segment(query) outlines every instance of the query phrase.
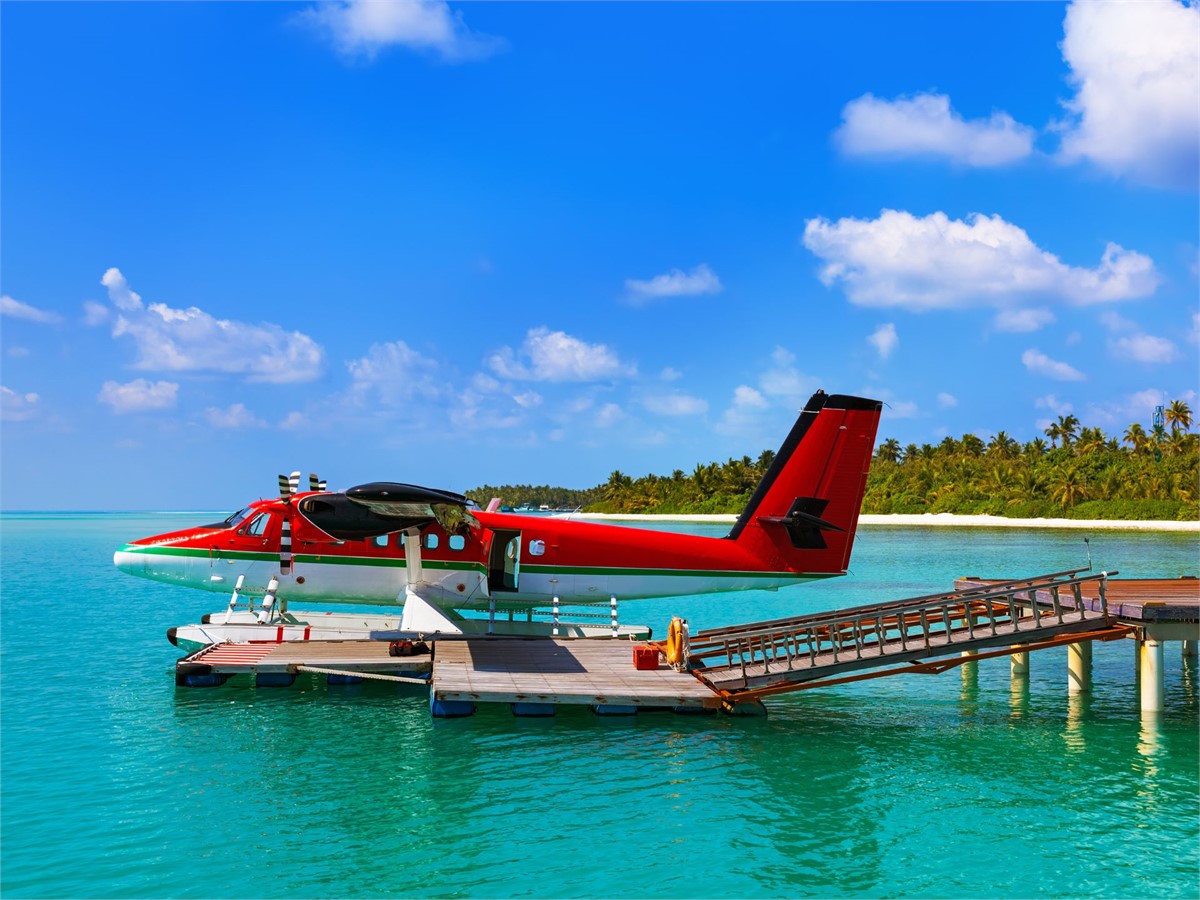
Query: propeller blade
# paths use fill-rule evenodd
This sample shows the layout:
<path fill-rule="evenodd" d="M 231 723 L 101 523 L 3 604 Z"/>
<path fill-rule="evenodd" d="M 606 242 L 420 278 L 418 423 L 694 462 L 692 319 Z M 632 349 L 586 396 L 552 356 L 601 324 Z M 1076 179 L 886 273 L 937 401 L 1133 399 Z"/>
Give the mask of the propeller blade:
<path fill-rule="evenodd" d="M 286 500 L 291 496 L 290 482 L 287 476 L 280 474 L 278 477 L 279 494 L 281 499 Z"/>
<path fill-rule="evenodd" d="M 293 495 L 298 492 L 300 476 L 300 471 L 293 471 L 289 477 L 289 481 L 290 493 Z"/>
<path fill-rule="evenodd" d="M 319 481 L 318 476 L 314 473 L 310 473 L 309 480 L 310 491 L 316 491 L 323 490 L 323 483 Z"/>

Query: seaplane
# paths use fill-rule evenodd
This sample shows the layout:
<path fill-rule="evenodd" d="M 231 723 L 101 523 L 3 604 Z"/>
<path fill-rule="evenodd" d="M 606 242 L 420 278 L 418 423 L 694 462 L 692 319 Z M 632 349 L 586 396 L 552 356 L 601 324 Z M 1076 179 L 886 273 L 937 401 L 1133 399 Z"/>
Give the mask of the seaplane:
<path fill-rule="evenodd" d="M 501 512 L 499 497 L 483 509 L 461 494 L 403 483 L 369 482 L 336 493 L 312 475 L 307 492 L 300 490 L 300 472 L 279 477 L 279 497 L 257 500 L 220 522 L 132 540 L 114 552 L 114 565 L 123 572 L 157 581 L 230 595 L 226 610 L 205 615 L 199 624 L 169 629 L 168 640 L 188 652 L 213 642 L 449 638 L 476 635 L 650 636 L 644 626 L 619 626 L 617 604 L 621 600 L 781 588 L 847 573 L 882 405 L 880 401 L 819 391 L 808 401 L 730 532 L 721 537 L 666 532 L 560 517 Z M 563 622 L 563 607 L 588 608 L 600 624 Z M 297 604 L 351 604 L 355 611 L 314 613 L 294 611 Z M 384 612 L 360 613 L 362 607 L 386 607 Z"/>

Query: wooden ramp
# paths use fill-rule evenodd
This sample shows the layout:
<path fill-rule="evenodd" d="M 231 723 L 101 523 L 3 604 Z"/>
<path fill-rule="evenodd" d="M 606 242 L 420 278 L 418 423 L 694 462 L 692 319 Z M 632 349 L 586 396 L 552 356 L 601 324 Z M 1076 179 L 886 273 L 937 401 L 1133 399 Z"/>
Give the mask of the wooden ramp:
<path fill-rule="evenodd" d="M 717 708 L 722 704 L 719 696 L 687 672 L 677 672 L 664 664 L 655 670 L 635 670 L 631 642 L 547 639 L 473 639 L 437 642 L 431 685 L 433 701 L 484 702 L 687 708 Z"/>
<path fill-rule="evenodd" d="M 994 583 L 974 582 L 951 592 L 700 632 L 690 640 L 690 660 L 694 673 L 725 698 L 755 697 L 917 670 L 922 661 L 980 651 L 1005 652 L 1016 645 L 1027 651 L 1077 641 L 1115 639 L 1130 633 L 1130 627 L 1115 621 L 1106 605 L 1105 574 L 1083 574 L 1081 569 L 1024 579 Z M 1085 587 L 1098 597 L 1095 609 L 1085 601 Z M 924 663 L 925 671 L 938 671 L 946 666 Z"/>
<path fill-rule="evenodd" d="M 389 641 L 358 640 L 354 641 L 296 641 L 276 643 L 229 643 L 210 646 L 181 659 L 177 664 L 177 673 L 212 673 L 225 675 L 271 673 L 295 673 L 316 668 L 349 673 L 386 673 L 406 675 L 428 672 L 431 666 L 430 654 L 407 657 L 393 657 L 389 655 Z"/>

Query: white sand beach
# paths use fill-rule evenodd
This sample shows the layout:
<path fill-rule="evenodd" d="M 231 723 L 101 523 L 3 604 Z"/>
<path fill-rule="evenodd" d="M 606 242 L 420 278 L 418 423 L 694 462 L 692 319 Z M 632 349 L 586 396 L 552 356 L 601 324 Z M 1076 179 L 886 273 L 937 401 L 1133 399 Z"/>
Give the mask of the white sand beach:
<path fill-rule="evenodd" d="M 1200 533 L 1200 521 L 1140 520 L 1082 520 L 1059 518 L 1043 518 L 1025 519 L 986 515 L 960 515 L 941 513 L 933 514 L 861 515 L 859 519 L 859 526 L 971 527 L 1036 529 L 1047 528 L 1086 530 L 1162 531 L 1169 532 Z M 571 513 L 570 518 L 619 522 L 634 522 L 667 521 L 721 523 L 732 524 L 738 516 L 730 514 L 679 514 L 673 515 L 633 514 Z"/>

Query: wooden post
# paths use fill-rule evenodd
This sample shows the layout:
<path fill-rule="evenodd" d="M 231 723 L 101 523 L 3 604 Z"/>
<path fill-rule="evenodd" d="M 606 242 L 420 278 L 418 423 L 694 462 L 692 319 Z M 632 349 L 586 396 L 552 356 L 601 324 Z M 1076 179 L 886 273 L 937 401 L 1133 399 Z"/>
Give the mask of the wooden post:
<path fill-rule="evenodd" d="M 1164 683 L 1163 664 L 1164 658 L 1162 641 L 1148 640 L 1140 641 L 1139 671 L 1140 675 L 1140 689 L 1141 711 L 1146 712 L 1159 712 L 1163 709 L 1164 693 Z"/>
<path fill-rule="evenodd" d="M 1068 679 L 1069 693 L 1089 693 L 1091 688 L 1092 646 L 1090 641 L 1069 644 L 1067 648 L 1068 660 Z"/>

